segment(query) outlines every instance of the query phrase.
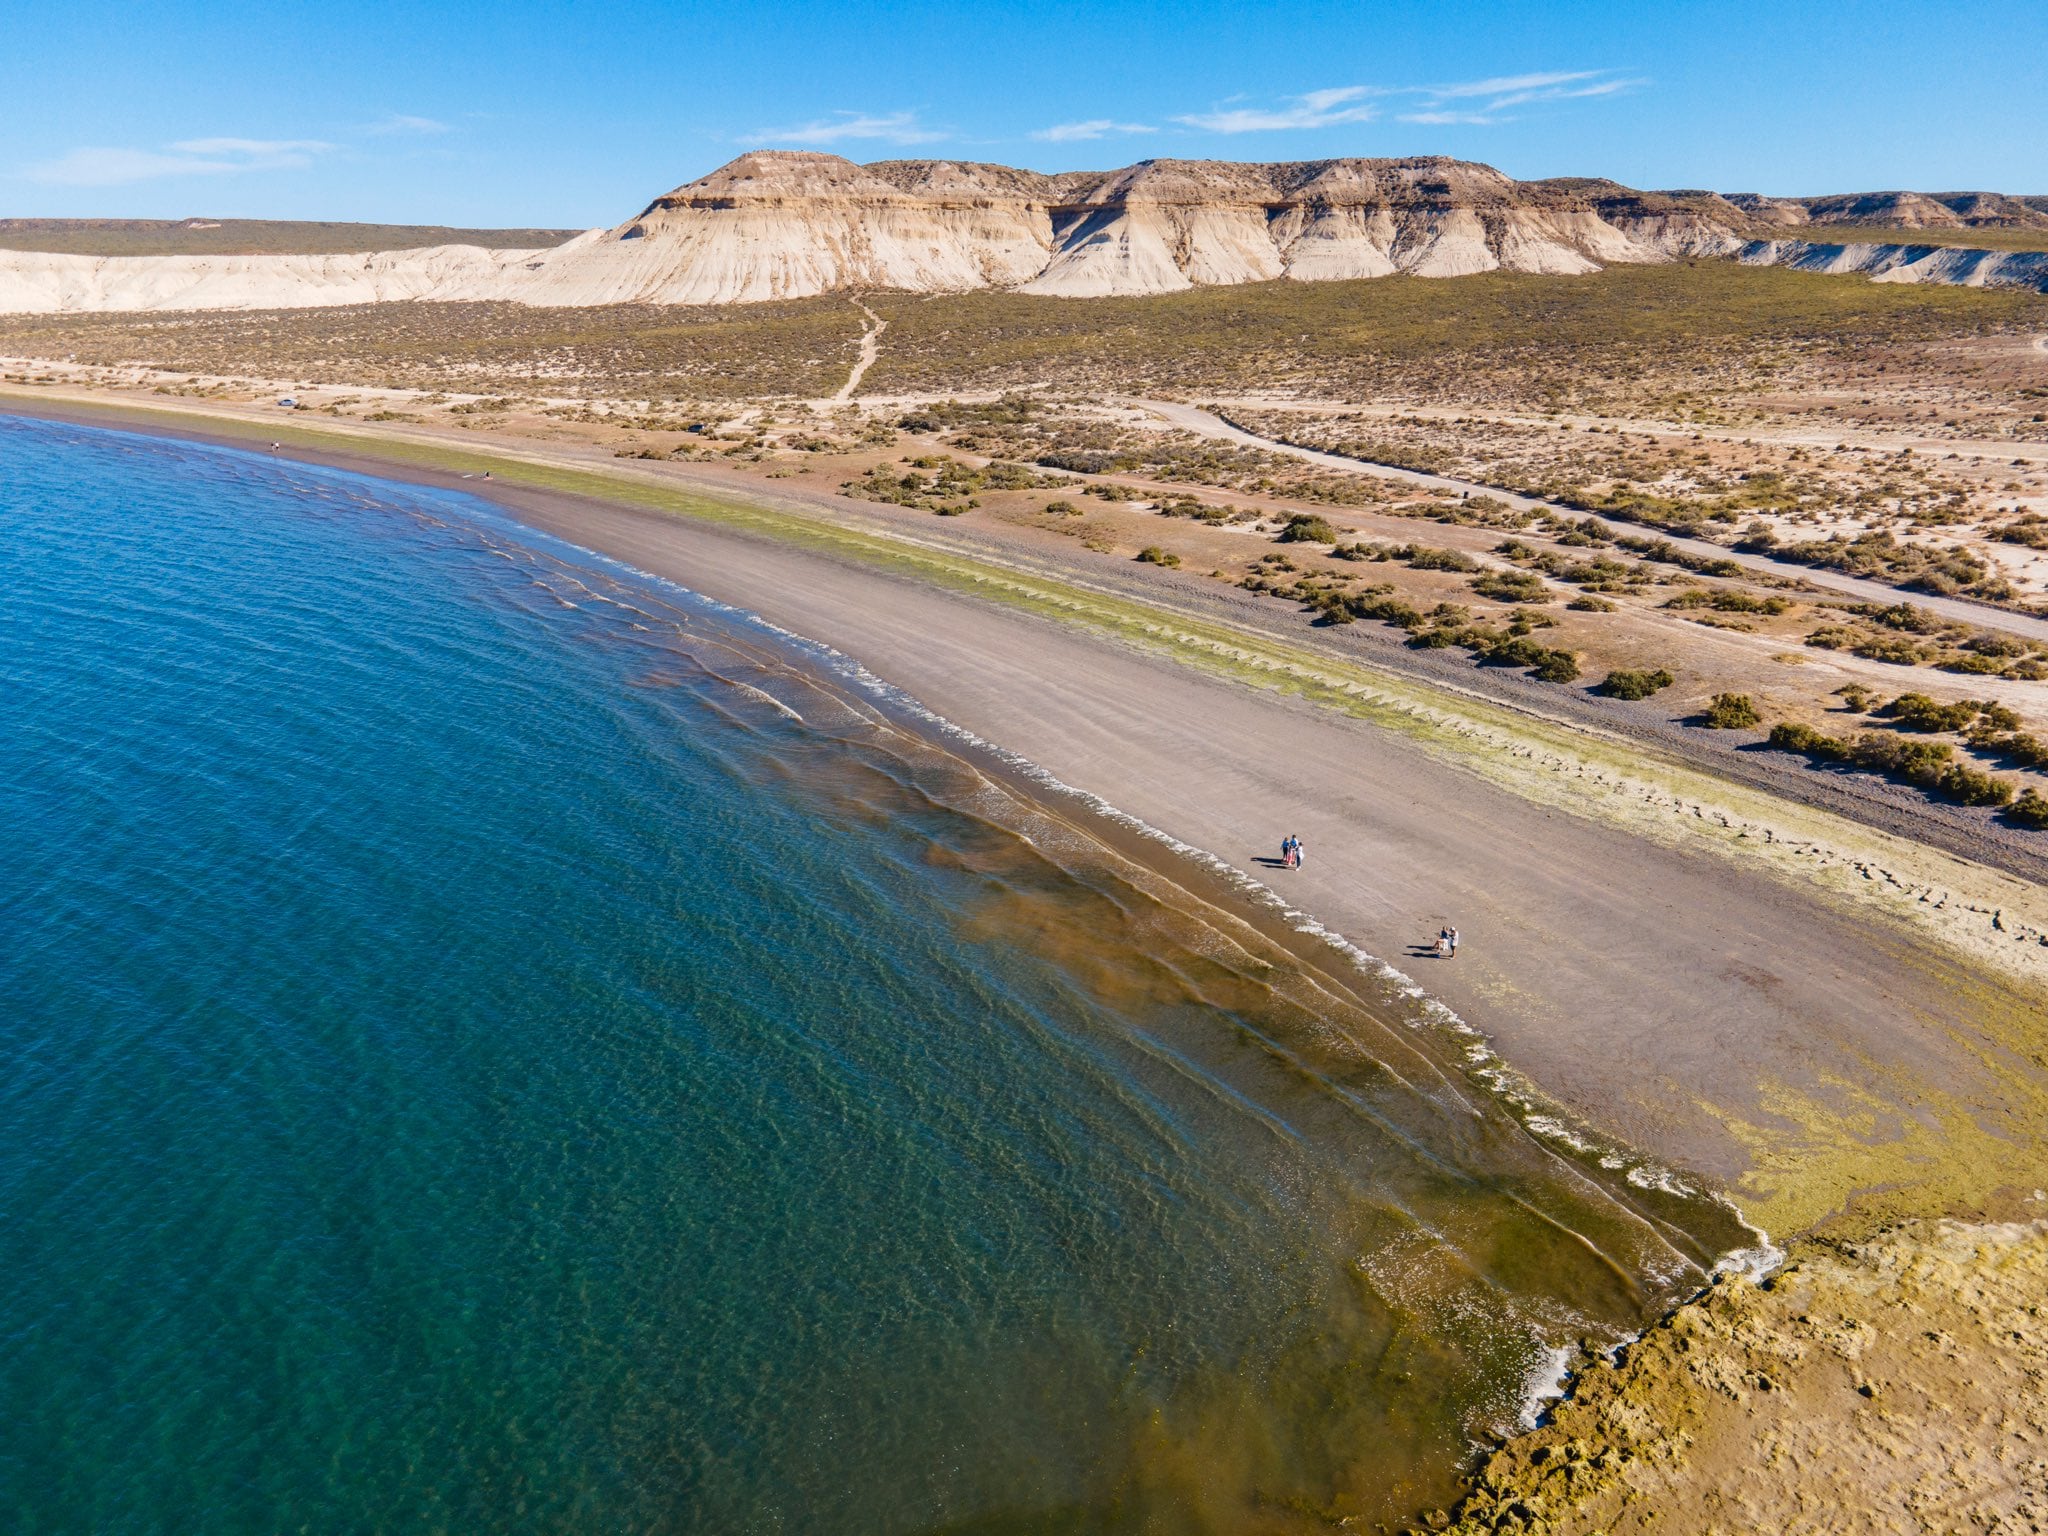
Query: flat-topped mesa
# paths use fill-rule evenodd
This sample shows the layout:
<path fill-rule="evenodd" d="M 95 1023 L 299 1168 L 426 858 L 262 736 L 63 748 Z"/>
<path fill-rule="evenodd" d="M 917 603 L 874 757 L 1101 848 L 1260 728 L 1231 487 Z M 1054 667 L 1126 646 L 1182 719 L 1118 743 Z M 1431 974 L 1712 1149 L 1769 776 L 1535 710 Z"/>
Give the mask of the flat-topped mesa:
<path fill-rule="evenodd" d="M 925 158 L 860 164 L 821 152 L 755 150 L 652 201 L 635 218 L 544 251 L 511 252 L 464 247 L 340 256 L 94 258 L 0 250 L 0 311 L 282 308 L 405 300 L 490 301 L 569 307 L 632 303 L 711 306 L 866 290 L 949 292 L 988 288 L 1073 297 L 1158 294 L 1204 285 L 1513 272 L 1583 275 L 1609 265 L 1708 256 L 1872 274 L 1884 280 L 2048 285 L 2041 256 L 1950 250 L 1931 260 L 1922 245 L 1816 243 L 1814 236 L 1769 238 L 1813 223 L 2048 227 L 2048 200 L 1987 193 L 1875 194 L 1854 198 L 1781 199 L 1698 191 L 1645 192 L 1595 178 L 1519 182 L 1488 166 L 1444 157 L 1252 163 L 1154 158 L 1121 169 L 1047 174 L 986 163 Z"/>
<path fill-rule="evenodd" d="M 2025 198 L 1981 191 L 1930 193 L 1892 191 L 1795 198 L 1770 197 L 1749 193 L 1730 193 L 1726 200 L 1749 224 L 1762 227 L 1861 226 L 1895 229 L 1959 230 L 1980 228 L 2048 230 L 2048 198 Z"/>
<path fill-rule="evenodd" d="M 1290 277 L 1305 280 L 1376 277 L 1398 272 L 1441 277 L 1489 270 L 1588 273 L 1606 262 L 1669 260 L 1664 229 L 1636 230 L 1604 219 L 1592 202 L 1569 187 L 1517 183 L 1491 167 L 1440 157 L 1245 164 L 1215 161 L 1148 160 L 1120 170 L 1046 175 L 975 162 L 906 159 L 865 166 L 820 153 L 758 151 L 657 199 L 640 217 L 588 246 L 589 263 L 613 268 L 600 285 L 608 296 L 672 302 L 738 302 L 867 287 L 941 291 L 990 286 L 1069 296 L 1141 294 Z M 562 265 L 530 289 L 586 288 L 591 275 Z M 664 260 L 603 253 L 640 240 L 666 252 Z M 1680 247 L 1688 254 L 1714 245 L 1693 229 Z"/>

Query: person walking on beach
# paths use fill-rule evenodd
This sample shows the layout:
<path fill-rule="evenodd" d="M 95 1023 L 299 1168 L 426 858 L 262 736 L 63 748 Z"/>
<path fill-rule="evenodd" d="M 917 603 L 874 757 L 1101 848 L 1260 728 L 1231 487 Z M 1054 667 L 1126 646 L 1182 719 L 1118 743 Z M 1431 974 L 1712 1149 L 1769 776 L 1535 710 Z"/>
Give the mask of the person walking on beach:
<path fill-rule="evenodd" d="M 1460 941 L 1459 932 L 1455 926 L 1447 928 L 1447 933 L 1450 957 L 1455 959 Z"/>
<path fill-rule="evenodd" d="M 1441 928 L 1436 938 L 1435 953 L 1437 958 L 1448 958 L 1454 955 L 1451 932 L 1449 926 Z"/>

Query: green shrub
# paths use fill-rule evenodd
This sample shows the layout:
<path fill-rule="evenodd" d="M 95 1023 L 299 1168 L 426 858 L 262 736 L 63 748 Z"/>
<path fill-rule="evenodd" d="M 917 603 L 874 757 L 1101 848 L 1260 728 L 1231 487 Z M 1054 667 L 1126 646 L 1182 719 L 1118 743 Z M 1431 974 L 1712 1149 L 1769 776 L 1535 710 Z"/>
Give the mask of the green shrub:
<path fill-rule="evenodd" d="M 1474 626 L 1468 638 L 1459 641 L 1475 651 L 1484 665 L 1528 667 L 1539 680 L 1561 683 L 1573 681 L 1581 674 L 1578 659 L 1574 652 L 1546 647 L 1524 634 L 1503 634 L 1483 630 Z"/>
<path fill-rule="evenodd" d="M 1888 774 L 1967 805 L 2004 805 L 2014 798 L 2011 783 L 1955 759 L 1950 744 L 1905 738 L 1887 732 L 1863 732 L 1847 742 L 1800 724 L 1785 722 L 1772 727 L 1767 743 L 1775 749 L 1801 752 L 1813 761 L 1844 761 L 1867 771 Z"/>
<path fill-rule="evenodd" d="M 1138 553 L 1135 558 L 1137 562 L 1172 568 L 1180 566 L 1181 558 L 1176 554 L 1156 546 L 1147 546 Z"/>
<path fill-rule="evenodd" d="M 2007 806 L 2003 814 L 2005 820 L 2021 827 L 2038 830 L 2048 829 L 2048 797 L 2044 797 L 2030 786 Z"/>
<path fill-rule="evenodd" d="M 1706 608 L 1719 612 L 1756 613 L 1774 616 L 1788 612 L 1792 606 L 1790 601 L 1781 597 L 1761 598 L 1749 593 L 1733 590 L 1712 590 L 1695 587 L 1669 599 L 1662 606 L 1668 609 L 1684 610 Z"/>
<path fill-rule="evenodd" d="M 1633 701 L 1647 698 L 1664 688 L 1671 686 L 1675 679 L 1669 671 L 1660 668 L 1653 671 L 1637 670 L 1615 670 L 1610 672 L 1596 690 L 1609 697 Z"/>
<path fill-rule="evenodd" d="M 2006 707 L 1991 701 L 1963 700 L 1944 705 L 1921 693 L 1911 692 L 1899 696 L 1879 712 L 1895 721 L 1902 729 L 1922 733 L 1959 732 L 1980 723 L 1984 730 L 2016 730 L 2020 723 L 2019 717 Z"/>
<path fill-rule="evenodd" d="M 1468 573 L 1480 570 L 1478 563 L 1463 552 L 1451 549 L 1411 546 L 1404 559 L 1414 569 Z"/>
<path fill-rule="evenodd" d="M 1057 499 L 1047 504 L 1044 510 L 1047 515 L 1072 516 L 1081 515 L 1081 510 L 1071 501 L 1064 499 Z"/>
<path fill-rule="evenodd" d="M 2005 760 L 2021 766 L 2048 771 L 2048 743 L 2029 733 L 2015 731 L 2002 734 L 1993 730 L 1973 728 L 1969 734 L 1971 744 L 1983 750 L 1995 751 Z"/>
<path fill-rule="evenodd" d="M 1413 607 L 1397 598 L 1383 595 L 1355 594 L 1343 599 L 1345 608 L 1353 617 L 1387 622 L 1406 629 L 1417 629 L 1425 622 L 1422 614 Z"/>
<path fill-rule="evenodd" d="M 1974 767 L 1958 763 L 1948 767 L 1932 787 L 1965 805 L 2003 805 L 2012 800 L 2014 791 L 2011 784 Z"/>
<path fill-rule="evenodd" d="M 1496 571 L 1475 577 L 1468 585 L 1476 595 L 1508 603 L 1539 603 L 1551 600 L 1549 589 L 1541 578 L 1530 572 L 1514 571 Z"/>
<path fill-rule="evenodd" d="M 1915 779 L 1937 778 L 1949 764 L 1955 750 L 1950 744 L 1908 739 L 1886 732 L 1861 732 L 1852 740 L 1849 758 L 1859 766 Z"/>
<path fill-rule="evenodd" d="M 1616 611 L 1615 604 L 1599 597 L 1583 594 L 1569 601 L 1565 606 L 1570 610 L 1607 613 Z"/>
<path fill-rule="evenodd" d="M 1801 723 L 1781 722 L 1772 727 L 1768 737 L 1768 745 L 1779 750 L 1800 752 L 1815 760 L 1841 761 L 1848 757 L 1850 748 L 1842 741 Z"/>
<path fill-rule="evenodd" d="M 1278 534 L 1277 541 L 1284 543 L 1295 542 L 1329 544 L 1336 544 L 1340 537 L 1338 531 L 1324 518 L 1310 514 L 1295 514 Z"/>
<path fill-rule="evenodd" d="M 1701 717 L 1701 722 L 1705 727 L 1715 729 L 1750 729 L 1761 723 L 1761 717 L 1753 699 L 1745 694 L 1717 693 Z"/>

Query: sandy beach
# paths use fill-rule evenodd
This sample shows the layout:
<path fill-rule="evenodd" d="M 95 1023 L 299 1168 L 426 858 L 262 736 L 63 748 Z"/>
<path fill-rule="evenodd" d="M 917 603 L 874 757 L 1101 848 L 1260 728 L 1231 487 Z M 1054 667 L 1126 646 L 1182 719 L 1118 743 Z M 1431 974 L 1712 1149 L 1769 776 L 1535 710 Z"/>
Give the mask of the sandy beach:
<path fill-rule="evenodd" d="M 1940 855 L 1921 873 L 1945 880 L 1963 909 L 1973 876 L 2002 916 L 1951 930 L 1876 919 L 1869 905 L 1840 898 L 1830 877 L 1725 857 L 1706 834 L 1639 836 L 1628 817 L 1591 816 L 1584 764 L 1540 794 L 1476 756 L 1462 766 L 1415 729 L 1390 729 L 1298 695 L 1197 669 L 1096 631 L 801 543 L 667 510 L 537 487 L 503 471 L 486 485 L 474 469 L 436 472 L 359 431 L 316 448 L 295 439 L 291 454 L 485 493 L 531 525 L 738 607 L 853 658 L 951 723 L 1037 765 L 1054 778 L 1278 890 L 1288 904 L 1403 972 L 1494 1041 L 1507 1061 L 1588 1121 L 1719 1183 L 1778 1228 L 1800 1228 L 1924 1176 L 1948 1190 L 1975 1134 L 2006 1144 L 2022 1083 L 2004 1064 L 2048 974 L 2048 948 L 2004 944 L 2006 963 L 1992 968 L 1968 943 L 2021 928 L 2038 887 Z M 1980 1192 L 1989 1216 L 1999 1183 L 2023 1193 L 2048 1177 L 2038 1149 Z M 1776 836 L 1790 843 L 1813 832 L 1812 813 L 1784 806 Z M 1300 871 L 1273 868 L 1281 838 L 1294 833 L 1309 851 Z M 1423 953 L 1447 922 L 1465 939 L 1455 962 Z M 1951 1142 L 1937 1163 L 1923 1131 L 1938 1122 Z M 208 423 L 188 415 L 156 426 L 206 433 Z M 241 428 L 222 421 L 216 435 L 247 445 Z M 1530 721 L 1528 753 L 1550 745 Z M 1662 811 L 1659 824 L 1707 819 Z"/>
<path fill-rule="evenodd" d="M 481 481 L 489 440 L 441 444 L 354 428 L 290 433 L 289 456 L 478 492 L 534 527 L 727 603 L 845 654 L 956 727 L 1277 892 L 1290 908 L 1399 970 L 1487 1038 L 1507 1064 L 1584 1122 L 1721 1189 L 1772 1235 L 1878 1227 L 1899 1216 L 2028 1221 L 2048 1180 L 2048 1094 L 2038 1068 L 2048 1044 L 2048 901 L 2032 882 L 1587 735 L 1423 686 L 1330 668 L 1289 673 L 1255 631 L 1225 658 L 1213 622 L 987 566 L 863 525 L 853 557 L 801 517 L 756 506 L 749 516 L 690 515 L 619 476 L 617 495 L 587 494 L 589 467 L 521 445 Z M 87 401 L 7 396 L 0 407 L 267 448 L 263 422 L 191 411 L 101 413 Z M 1426 953 L 1446 922 L 1464 935 L 1455 961 Z M 1305 868 L 1274 868 L 1282 836 L 1305 841 Z"/>

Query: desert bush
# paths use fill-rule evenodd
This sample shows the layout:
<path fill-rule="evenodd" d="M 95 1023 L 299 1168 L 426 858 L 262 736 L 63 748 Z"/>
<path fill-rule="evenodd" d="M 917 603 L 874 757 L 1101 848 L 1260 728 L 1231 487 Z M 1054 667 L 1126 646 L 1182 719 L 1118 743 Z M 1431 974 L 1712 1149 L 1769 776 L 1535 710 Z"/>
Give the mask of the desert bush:
<path fill-rule="evenodd" d="M 1801 753 L 1814 761 L 1844 762 L 1867 771 L 1886 774 L 1967 805 L 2005 805 L 2013 799 L 2013 785 L 1967 763 L 1954 760 L 1954 749 L 1946 743 L 1909 739 L 1887 732 L 1862 732 L 1847 741 L 1789 721 L 1773 727 L 1767 742 L 1773 748 Z"/>
<path fill-rule="evenodd" d="M 1137 562 L 1166 567 L 1178 567 L 1181 563 L 1181 556 L 1156 546 L 1147 546 L 1135 556 Z"/>
<path fill-rule="evenodd" d="M 1398 598 L 1386 595 L 1356 594 L 1342 599 L 1342 605 L 1355 618 L 1377 620 L 1389 623 L 1405 629 L 1413 629 L 1425 622 L 1421 612 Z"/>
<path fill-rule="evenodd" d="M 1612 670 L 1598 686 L 1597 691 L 1609 697 L 1632 701 L 1644 699 L 1673 684 L 1675 678 L 1669 671 L 1661 668 L 1654 670 Z"/>
<path fill-rule="evenodd" d="M 1723 692 L 1717 693 L 1701 717 L 1701 725 L 1714 729 L 1750 729 L 1760 724 L 1761 718 L 1753 699 L 1749 695 Z"/>
<path fill-rule="evenodd" d="M 1465 573 L 1478 571 L 1481 567 L 1468 555 L 1458 550 L 1410 545 L 1405 554 L 1398 556 L 1414 569 L 1445 571 Z"/>
<path fill-rule="evenodd" d="M 2030 786 L 2008 805 L 2003 812 L 2003 819 L 2020 827 L 2037 830 L 2048 829 L 2048 797 L 2044 797 Z"/>
<path fill-rule="evenodd" d="M 1958 763 L 1949 766 L 1932 787 L 1965 805 L 2004 805 L 2012 800 L 2014 791 L 2010 783 L 1969 765 Z"/>
<path fill-rule="evenodd" d="M 1944 705 L 1921 693 L 1913 692 L 1900 695 L 1877 712 L 1892 720 L 1902 729 L 1922 733 L 1960 732 L 1978 725 L 1985 732 L 2018 730 L 2020 718 L 2009 709 L 1992 701 L 1964 700 Z"/>
<path fill-rule="evenodd" d="M 1294 542 L 1328 544 L 1335 545 L 1339 540 L 1340 534 L 1325 518 L 1311 514 L 1294 514 L 1277 536 L 1277 541 L 1285 543 Z"/>
<path fill-rule="evenodd" d="M 1616 605 L 1602 598 L 1583 593 L 1566 604 L 1567 609 L 1579 611 L 1610 613 L 1616 611 Z"/>
<path fill-rule="evenodd" d="M 1767 739 L 1768 746 L 1780 750 L 1799 752 L 1818 760 L 1844 760 L 1848 755 L 1848 749 L 1842 741 L 1804 724 L 1793 722 L 1780 722 L 1772 727 Z"/>
<path fill-rule="evenodd" d="M 2015 730 L 2002 731 L 1981 721 L 1969 729 L 1968 740 L 1973 747 L 1998 754 L 2001 759 L 2019 766 L 2048 771 L 2048 743 L 2029 733 Z"/>
<path fill-rule="evenodd" d="M 1469 584 L 1471 591 L 1480 596 L 1508 603 L 1536 603 L 1550 600 L 1549 589 L 1541 578 L 1530 572 L 1516 571 L 1496 571 L 1477 576 Z"/>
<path fill-rule="evenodd" d="M 1470 645 L 1484 665 L 1527 667 L 1541 680 L 1560 683 L 1575 680 L 1580 672 L 1577 655 L 1569 651 L 1547 647 L 1527 635 L 1511 633 L 1489 634 Z"/>
<path fill-rule="evenodd" d="M 1758 597 L 1753 594 L 1735 590 L 1713 590 L 1694 588 L 1665 601 L 1663 608 L 1682 610 L 1709 608 L 1717 612 L 1754 613 L 1775 616 L 1789 611 L 1794 604 L 1782 597 Z"/>
<path fill-rule="evenodd" d="M 1613 543 L 1654 563 L 1671 565 L 1700 574 L 1717 577 L 1735 577 L 1745 574 L 1741 563 L 1730 559 L 1697 555 L 1680 549 L 1667 540 L 1635 537 L 1616 537 Z"/>

